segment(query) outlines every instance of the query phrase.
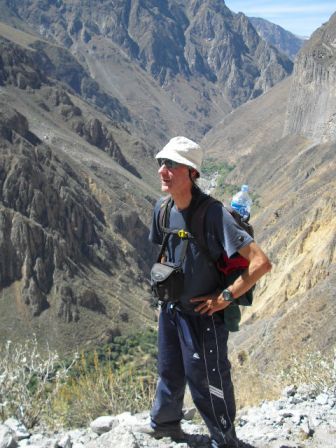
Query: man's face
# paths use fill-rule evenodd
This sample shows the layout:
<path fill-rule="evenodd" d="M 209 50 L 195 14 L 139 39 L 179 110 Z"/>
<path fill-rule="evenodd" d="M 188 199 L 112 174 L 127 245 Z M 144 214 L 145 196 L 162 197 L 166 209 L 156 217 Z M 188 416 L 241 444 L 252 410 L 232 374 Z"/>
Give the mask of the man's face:
<path fill-rule="evenodd" d="M 160 167 L 158 171 L 160 176 L 161 184 L 161 188 L 162 192 L 168 193 L 172 195 L 176 194 L 180 194 L 186 190 L 190 190 L 192 184 L 190 179 L 189 172 L 189 168 L 185 165 L 173 163 L 169 160 L 159 160 Z"/>

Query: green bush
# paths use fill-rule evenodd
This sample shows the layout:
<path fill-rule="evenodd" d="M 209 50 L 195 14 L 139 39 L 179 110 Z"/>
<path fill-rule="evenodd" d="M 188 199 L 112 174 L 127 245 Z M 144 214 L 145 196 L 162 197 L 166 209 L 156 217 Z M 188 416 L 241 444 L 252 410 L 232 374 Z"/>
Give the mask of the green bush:
<path fill-rule="evenodd" d="M 212 194 L 214 197 L 228 205 L 230 204 L 233 195 L 239 191 L 242 185 L 227 183 L 227 177 L 230 172 L 236 167 L 225 162 L 221 162 L 214 159 L 210 157 L 203 162 L 202 169 L 202 173 L 205 178 L 211 178 L 217 176 L 216 182 L 216 186 Z M 260 199 L 259 195 L 253 192 L 249 192 L 252 200 L 252 208 L 251 215 L 260 207 Z"/>
<path fill-rule="evenodd" d="M 206 177 L 210 177 L 216 175 L 216 174 L 224 178 L 236 167 L 225 162 L 221 162 L 216 160 L 212 158 L 209 158 L 205 160 L 204 161 L 202 165 L 202 174 Z"/>

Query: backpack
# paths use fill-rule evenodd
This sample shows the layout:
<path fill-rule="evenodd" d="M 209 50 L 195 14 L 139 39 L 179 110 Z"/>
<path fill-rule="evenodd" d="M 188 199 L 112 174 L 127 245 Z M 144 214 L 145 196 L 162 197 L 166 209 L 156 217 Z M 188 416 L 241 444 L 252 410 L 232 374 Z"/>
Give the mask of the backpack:
<path fill-rule="evenodd" d="M 215 203 L 219 203 L 226 208 L 241 228 L 247 232 L 250 236 L 254 237 L 254 230 L 252 226 L 248 221 L 243 219 L 239 213 L 231 207 L 225 206 L 219 201 L 209 195 L 202 192 L 198 187 L 194 187 L 193 196 L 189 209 L 190 211 L 187 220 L 187 229 L 195 239 L 199 247 L 208 260 L 212 262 L 218 274 L 219 283 L 223 289 L 232 284 L 243 272 L 248 267 L 249 263 L 245 258 L 238 254 L 230 258 L 224 252 L 217 261 L 212 258 L 206 244 L 205 235 L 205 219 L 208 208 Z M 167 196 L 163 201 L 160 208 L 158 221 L 160 230 L 165 234 L 175 233 L 168 228 L 170 212 L 174 202 L 171 196 Z M 253 287 L 240 297 L 236 299 L 235 304 L 239 305 L 248 306 L 252 305 L 254 287 Z M 188 231 L 185 236 L 188 237 Z"/>

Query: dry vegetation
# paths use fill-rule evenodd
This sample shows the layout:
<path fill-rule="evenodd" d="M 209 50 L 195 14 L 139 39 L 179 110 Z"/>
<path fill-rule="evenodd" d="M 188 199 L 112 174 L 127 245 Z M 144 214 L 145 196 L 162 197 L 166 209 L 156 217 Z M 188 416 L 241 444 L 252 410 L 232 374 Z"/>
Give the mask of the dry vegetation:
<path fill-rule="evenodd" d="M 153 398 L 156 382 L 155 367 L 156 343 L 156 334 L 151 329 L 141 334 L 124 337 L 117 337 L 111 345 L 94 351 L 74 355 L 71 359 L 60 361 L 57 353 L 44 347 L 44 354 L 40 351 L 36 338 L 23 344 L 15 344 L 9 341 L 0 348 L 0 421 L 14 416 L 29 428 L 42 424 L 52 428 L 59 427 L 74 427 L 85 426 L 93 419 L 101 415 L 115 415 L 125 411 L 138 412 L 149 408 Z"/>
<path fill-rule="evenodd" d="M 283 389 L 290 385 L 300 386 L 301 385 L 309 385 L 314 393 L 318 394 L 324 390 L 334 388 L 336 377 L 336 351 L 325 354 L 319 351 L 315 351 L 312 347 L 307 347 L 306 351 L 299 352 L 291 354 L 288 359 L 287 367 L 279 366 L 278 372 L 270 373 L 265 369 L 258 369 L 253 361 L 245 351 L 239 352 L 233 361 L 234 366 L 233 371 L 233 377 L 238 408 L 258 404 L 264 400 L 278 399 Z"/>
<path fill-rule="evenodd" d="M 56 352 L 52 352 L 47 348 L 42 355 L 39 351 L 36 338 L 23 344 L 15 344 L 10 342 L 0 347 L 0 420 L 15 416 L 29 428 L 39 425 L 46 425 L 51 428 L 87 426 L 94 418 L 103 415 L 115 415 L 126 411 L 139 412 L 150 408 L 154 395 L 156 383 L 155 365 L 156 347 L 156 333 L 151 330 L 144 333 L 125 338 L 119 337 L 108 347 L 74 356 L 72 360 L 60 361 Z M 307 384 L 317 393 L 325 389 L 335 387 L 336 371 L 336 352 L 325 356 L 320 352 L 307 351 L 305 356 L 291 356 L 288 368 L 271 377 L 256 369 L 246 352 L 241 351 L 233 362 L 240 366 L 233 369 L 235 373 L 239 368 L 239 375 L 234 374 L 235 387 L 238 408 L 248 405 L 254 405 L 262 400 L 277 398 L 284 387 L 293 384 L 297 386 Z M 191 405 L 190 397 L 187 397 L 185 405 Z"/>

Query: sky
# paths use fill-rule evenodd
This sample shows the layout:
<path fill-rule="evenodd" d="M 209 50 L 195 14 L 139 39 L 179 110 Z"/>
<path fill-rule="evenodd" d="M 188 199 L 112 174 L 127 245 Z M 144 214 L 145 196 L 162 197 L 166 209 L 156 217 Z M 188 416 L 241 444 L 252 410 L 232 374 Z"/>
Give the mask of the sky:
<path fill-rule="evenodd" d="M 256 0 L 225 0 L 226 6 L 234 12 L 242 12 L 248 16 L 263 18 L 280 26 L 296 35 L 304 37 L 308 37 L 319 27 L 330 18 L 330 17 L 336 10 L 336 0 L 294 0 L 274 0 L 270 1 Z"/>

